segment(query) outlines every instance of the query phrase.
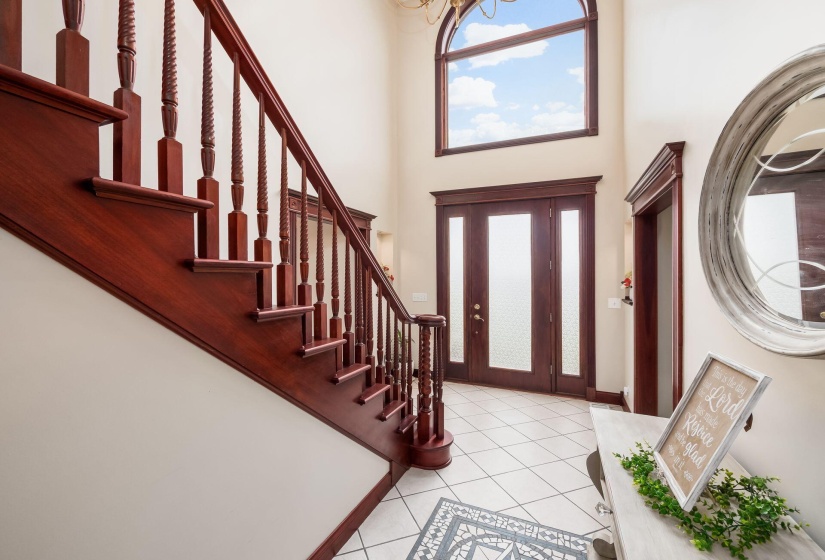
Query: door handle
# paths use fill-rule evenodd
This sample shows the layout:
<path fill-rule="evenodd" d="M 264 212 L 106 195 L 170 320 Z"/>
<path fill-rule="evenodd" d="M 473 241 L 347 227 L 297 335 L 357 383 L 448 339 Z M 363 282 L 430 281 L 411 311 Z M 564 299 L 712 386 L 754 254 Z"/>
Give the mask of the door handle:
<path fill-rule="evenodd" d="M 475 314 L 473 317 L 473 319 L 484 322 L 484 320 L 479 314 Z"/>

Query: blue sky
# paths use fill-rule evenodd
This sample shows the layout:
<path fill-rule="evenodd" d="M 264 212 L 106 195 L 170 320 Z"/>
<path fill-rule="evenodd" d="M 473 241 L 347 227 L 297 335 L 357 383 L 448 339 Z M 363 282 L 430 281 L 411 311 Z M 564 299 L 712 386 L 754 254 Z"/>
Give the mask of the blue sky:
<path fill-rule="evenodd" d="M 584 128 L 583 100 L 584 94 L 584 32 L 578 31 L 549 39 L 451 63 L 448 70 L 449 96 L 449 146 L 454 147 Z M 499 3 L 495 19 L 487 20 L 478 8 L 465 17 L 449 49 L 453 50 L 583 17 L 578 0 L 519 0 L 513 3 Z M 489 14 L 492 10 L 492 0 L 486 0 L 484 5 Z"/>

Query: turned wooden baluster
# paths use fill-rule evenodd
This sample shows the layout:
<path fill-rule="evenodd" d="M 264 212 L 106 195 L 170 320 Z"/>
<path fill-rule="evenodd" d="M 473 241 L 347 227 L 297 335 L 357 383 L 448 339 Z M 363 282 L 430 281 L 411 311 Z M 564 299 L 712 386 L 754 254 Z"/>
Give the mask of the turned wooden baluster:
<path fill-rule="evenodd" d="M 176 43 L 175 0 L 165 0 L 164 21 L 164 34 L 162 76 L 162 106 L 161 110 L 164 136 L 158 143 L 158 186 L 160 190 L 177 194 L 183 194 L 183 156 L 181 143 L 176 140 L 178 121 L 177 63 Z"/>
<path fill-rule="evenodd" d="M 204 30 L 201 129 L 201 158 L 203 177 L 197 181 L 198 198 L 212 202 L 214 206 L 210 209 L 198 211 L 198 256 L 203 259 L 219 259 L 220 234 L 219 183 L 214 177 L 214 172 L 216 156 L 212 62 L 212 42 L 211 19 L 210 11 L 207 7 L 204 11 Z"/>
<path fill-rule="evenodd" d="M 246 261 L 248 257 L 248 240 L 247 217 L 242 210 L 244 195 L 243 155 L 242 132 L 242 121 L 240 79 L 240 66 L 239 57 L 235 53 L 234 60 L 232 134 L 231 189 L 233 209 L 228 218 L 229 248 L 228 254 L 229 260 L 239 260 Z"/>
<path fill-rule="evenodd" d="M 399 366 L 399 345 L 398 332 L 399 326 L 398 313 L 396 310 L 394 314 L 393 345 L 393 351 L 391 368 L 393 375 L 394 386 L 393 391 L 393 399 L 403 402 L 405 401 L 404 394 L 403 380 Z M 402 413 L 403 418 L 405 415 L 405 409 Z"/>
<path fill-rule="evenodd" d="M 396 396 L 392 391 L 393 380 L 395 376 L 392 365 L 392 342 L 390 326 L 391 326 L 391 309 L 389 303 L 389 299 L 386 300 L 386 326 L 385 330 L 386 334 L 386 352 L 385 359 L 383 364 L 384 368 L 384 382 L 391 386 L 391 390 L 388 394 L 388 401 L 395 400 Z M 379 296 L 379 310 L 383 303 Z M 380 319 L 379 321 L 379 330 L 382 327 Z"/>
<path fill-rule="evenodd" d="M 384 343 L 382 291 L 381 285 L 377 283 L 377 292 L 376 296 L 378 305 L 377 310 L 377 352 L 375 369 L 377 383 L 386 383 L 386 378 L 384 364 Z M 391 395 L 385 394 L 385 399 Z"/>
<path fill-rule="evenodd" d="M 339 272 L 338 247 L 338 213 L 331 210 L 332 216 L 332 282 L 331 291 L 333 316 L 330 320 L 330 330 L 329 337 L 336 339 L 343 339 L 343 320 L 339 315 L 340 307 Z M 336 350 L 336 367 L 339 371 L 343 366 L 343 347 L 339 346 Z"/>
<path fill-rule="evenodd" d="M 404 342 L 406 347 L 406 360 L 402 367 L 406 367 L 408 414 L 415 414 L 412 383 L 414 370 L 413 367 L 411 334 L 412 330 L 412 324 L 408 323 Z"/>
<path fill-rule="evenodd" d="M 418 426 L 417 431 L 419 443 L 423 443 L 429 441 L 432 436 L 432 385 L 430 359 L 431 359 L 431 328 L 426 323 L 420 325 L 419 334 L 419 372 L 418 395 Z"/>
<path fill-rule="evenodd" d="M 281 259 L 281 263 L 276 267 L 277 291 L 277 306 L 290 306 L 295 304 L 295 292 L 293 267 L 290 261 L 290 229 L 288 201 L 288 147 L 287 132 L 285 128 L 280 132 L 282 141 L 281 152 L 280 219 L 280 242 L 279 246 Z"/>
<path fill-rule="evenodd" d="M 62 0 L 65 28 L 57 34 L 56 49 L 56 84 L 85 96 L 89 96 L 89 41 L 81 35 L 81 28 L 84 20 L 85 0 Z"/>
<path fill-rule="evenodd" d="M 323 189 L 318 188 L 317 215 L 316 275 L 316 291 L 317 301 L 314 305 L 314 335 L 316 340 L 322 340 L 328 338 L 328 312 L 327 305 L 324 301 L 324 292 L 325 288 L 324 277 L 324 269 L 325 265 L 324 256 L 323 213 Z"/>
<path fill-rule="evenodd" d="M 365 304 L 364 309 L 366 316 L 366 354 L 367 358 L 366 363 L 371 366 L 369 373 L 374 379 L 376 383 L 383 383 L 383 379 L 376 374 L 376 359 L 374 355 L 374 325 L 372 279 L 369 273 L 369 268 L 365 266 L 362 271 L 362 276 L 364 284 L 364 289 L 362 292 L 365 299 Z"/>
<path fill-rule="evenodd" d="M 0 7 L 0 63 L 18 70 L 22 70 L 22 0 L 5 0 Z"/>
<path fill-rule="evenodd" d="M 439 326 L 433 329 L 434 333 L 434 360 L 435 364 L 433 373 L 434 383 L 434 427 L 436 439 L 444 439 L 444 414 L 443 391 L 443 377 L 444 373 L 443 368 L 443 334 L 444 328 Z"/>
<path fill-rule="evenodd" d="M 114 106 L 128 113 L 128 119 L 115 122 L 113 126 L 113 180 L 135 185 L 141 185 L 141 98 L 134 91 L 136 72 L 136 37 L 134 0 L 119 0 L 118 34 L 117 45 L 118 50 L 117 63 L 120 86 L 114 93 Z"/>
<path fill-rule="evenodd" d="M 308 283 L 309 269 L 308 228 L 308 205 L 307 182 L 306 162 L 302 160 L 301 201 L 300 255 L 300 269 L 301 283 L 298 287 L 298 304 L 302 306 L 312 306 L 312 286 Z M 313 339 L 312 322 L 313 312 L 308 312 L 303 315 L 302 323 L 303 331 L 303 341 L 304 345 L 311 344 Z"/>
<path fill-rule="evenodd" d="M 268 228 L 268 185 L 266 151 L 265 108 L 263 93 L 259 97 L 259 126 L 258 149 L 258 170 L 257 213 L 258 238 L 254 242 L 254 261 L 272 263 L 272 242 L 267 238 Z M 272 268 L 264 268 L 256 273 L 257 287 L 257 301 L 258 309 L 270 309 L 272 305 Z"/>
<path fill-rule="evenodd" d="M 344 338 L 346 342 L 343 348 L 343 365 L 347 367 L 355 364 L 355 335 L 352 331 L 353 322 L 352 311 L 352 297 L 351 274 L 350 251 L 350 239 L 349 230 L 345 234 L 345 281 L 344 294 L 345 298 L 344 309 L 345 316 L 344 317 L 345 329 Z"/>
<path fill-rule="evenodd" d="M 355 284 L 354 288 L 355 296 L 355 319 L 356 323 L 355 336 L 356 341 L 355 348 L 355 357 L 356 363 L 362 364 L 366 363 L 365 343 L 364 310 L 364 296 L 362 287 L 364 278 L 360 255 L 356 249 L 354 268 Z M 367 372 L 367 386 L 371 387 L 375 381 L 371 371 Z"/>

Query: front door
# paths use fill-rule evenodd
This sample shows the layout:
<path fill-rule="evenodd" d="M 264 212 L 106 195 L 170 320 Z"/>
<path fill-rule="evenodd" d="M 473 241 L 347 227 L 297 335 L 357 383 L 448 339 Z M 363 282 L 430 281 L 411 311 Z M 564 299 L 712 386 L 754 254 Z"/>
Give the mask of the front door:
<path fill-rule="evenodd" d="M 527 390 L 585 395 L 587 385 L 583 358 L 587 350 L 582 343 L 585 310 L 582 301 L 586 290 L 583 269 L 585 195 L 569 197 L 459 205 L 445 208 L 442 226 L 445 239 L 446 273 L 442 275 L 439 295 L 448 301 L 442 308 L 448 318 L 448 377 L 488 385 Z"/>

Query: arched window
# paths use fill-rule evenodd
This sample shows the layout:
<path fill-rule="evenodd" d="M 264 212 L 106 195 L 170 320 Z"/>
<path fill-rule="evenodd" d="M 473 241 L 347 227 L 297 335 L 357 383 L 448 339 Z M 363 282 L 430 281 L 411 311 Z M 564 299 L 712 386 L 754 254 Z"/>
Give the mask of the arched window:
<path fill-rule="evenodd" d="M 488 19 L 492 14 L 489 0 L 482 6 L 475 0 L 470 0 L 462 11 L 458 28 L 454 8 L 444 19 L 436 45 L 436 156 L 592 135 L 598 134 L 597 55 L 597 23 L 596 0 L 518 0 L 514 2 L 498 2 L 495 19 Z"/>

